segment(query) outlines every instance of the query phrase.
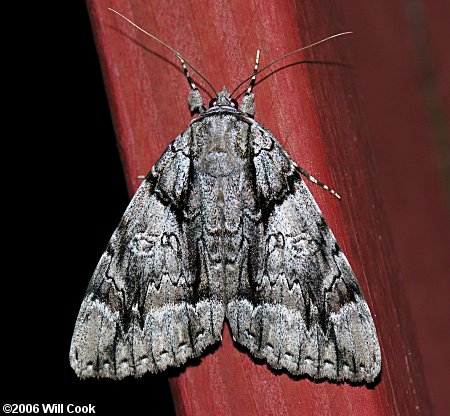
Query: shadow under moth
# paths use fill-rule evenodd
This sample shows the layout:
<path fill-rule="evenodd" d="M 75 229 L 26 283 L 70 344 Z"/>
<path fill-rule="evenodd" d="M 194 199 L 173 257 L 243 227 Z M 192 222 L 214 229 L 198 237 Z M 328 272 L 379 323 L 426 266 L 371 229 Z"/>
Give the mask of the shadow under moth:
<path fill-rule="evenodd" d="M 302 179 L 301 174 L 340 198 L 334 191 L 311 176 L 294 162 L 274 136 L 254 119 L 253 83 L 258 72 L 259 50 L 250 84 L 239 106 L 224 87 L 214 98 L 207 109 L 188 72 L 187 65 L 212 87 L 209 82 L 176 51 L 152 35 L 144 32 L 175 53 L 180 60 L 190 85 L 189 104 L 191 111 L 199 113 L 185 131 L 174 140 L 144 179 L 125 212 L 94 272 L 76 322 L 70 350 L 70 364 L 80 377 L 105 377 L 120 379 L 130 375 L 138 377 L 147 372 L 154 373 L 183 365 L 189 358 L 200 356 L 206 347 L 220 340 L 225 318 L 227 319 L 235 341 L 248 349 L 253 356 L 265 360 L 273 369 L 284 369 L 292 375 L 308 375 L 315 379 L 356 382 L 373 382 L 381 370 L 381 354 L 374 324 L 367 304 L 351 268 L 313 198 Z M 338 34 L 283 56 L 275 61 L 324 41 L 343 34 Z"/>

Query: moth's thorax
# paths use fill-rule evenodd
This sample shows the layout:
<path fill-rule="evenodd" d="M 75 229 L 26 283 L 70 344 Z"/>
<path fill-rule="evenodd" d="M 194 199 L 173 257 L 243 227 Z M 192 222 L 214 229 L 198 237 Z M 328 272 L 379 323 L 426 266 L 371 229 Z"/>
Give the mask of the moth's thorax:
<path fill-rule="evenodd" d="M 247 152 L 248 138 L 248 124 L 239 120 L 233 114 L 225 113 L 210 116 L 202 120 L 203 121 L 192 126 L 195 151 L 199 172 L 215 177 L 221 177 L 230 175 L 234 172 L 241 170 L 245 161 L 245 156 Z"/>

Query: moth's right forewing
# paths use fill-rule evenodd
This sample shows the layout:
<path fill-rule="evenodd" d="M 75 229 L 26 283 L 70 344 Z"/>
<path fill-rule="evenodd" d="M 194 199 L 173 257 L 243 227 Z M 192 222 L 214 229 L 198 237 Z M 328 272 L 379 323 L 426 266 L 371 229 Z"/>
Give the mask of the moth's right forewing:
<path fill-rule="evenodd" d="M 248 253 L 258 253 L 258 268 L 245 276 L 254 292 L 228 301 L 227 314 L 234 337 L 238 342 L 247 347 L 254 356 L 265 359 L 274 368 L 283 368 L 295 375 L 307 374 L 317 379 L 324 378 L 357 382 L 372 382 L 380 372 L 381 358 L 377 335 L 371 315 L 352 270 L 312 196 L 297 172 L 294 163 L 274 137 L 260 126 L 252 129 L 253 156 L 252 160 L 253 166 L 255 191 L 261 211 L 262 231 L 258 239 L 249 239 Z"/>

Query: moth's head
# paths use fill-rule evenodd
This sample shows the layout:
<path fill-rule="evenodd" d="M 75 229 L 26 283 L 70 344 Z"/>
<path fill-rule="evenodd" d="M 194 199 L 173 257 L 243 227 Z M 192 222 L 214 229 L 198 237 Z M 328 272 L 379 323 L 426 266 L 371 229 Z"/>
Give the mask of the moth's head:
<path fill-rule="evenodd" d="M 207 110 L 203 102 L 200 92 L 196 89 L 191 90 L 189 97 L 189 105 L 192 113 L 198 112 L 201 114 L 214 108 L 223 107 L 229 107 L 232 109 L 237 110 L 251 117 L 254 115 L 254 96 L 252 93 L 244 95 L 240 107 L 236 99 L 232 98 L 225 85 L 222 90 L 218 93 L 216 97 L 210 100 L 209 105 L 209 109 Z"/>
<path fill-rule="evenodd" d="M 218 93 L 216 98 L 211 99 L 210 103 L 209 104 L 209 108 L 225 106 L 230 107 L 236 109 L 238 109 L 238 103 L 235 99 L 231 98 L 231 97 L 225 86 L 224 86 L 222 90 Z"/>

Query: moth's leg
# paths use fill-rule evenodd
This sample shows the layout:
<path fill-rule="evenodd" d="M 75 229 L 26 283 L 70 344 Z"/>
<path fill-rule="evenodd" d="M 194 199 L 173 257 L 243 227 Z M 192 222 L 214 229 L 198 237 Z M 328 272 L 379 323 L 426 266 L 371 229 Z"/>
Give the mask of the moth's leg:
<path fill-rule="evenodd" d="M 296 169 L 304 176 L 309 180 L 315 184 L 321 187 L 332 194 L 333 195 L 339 200 L 341 200 L 341 196 L 335 191 L 329 187 L 329 186 L 318 180 L 302 168 L 296 164 L 295 165 Z"/>
<path fill-rule="evenodd" d="M 255 63 L 254 69 L 254 73 L 252 77 L 248 88 L 243 98 L 240 106 L 240 110 L 251 117 L 253 117 L 254 113 L 254 96 L 252 90 L 255 84 L 257 71 L 258 71 L 260 52 L 260 50 L 257 50 L 256 58 Z"/>
<path fill-rule="evenodd" d="M 196 90 L 197 88 L 190 75 L 187 67 L 184 60 L 183 59 L 179 57 L 179 58 L 181 62 L 185 77 L 186 77 L 192 90 Z"/>
<path fill-rule="evenodd" d="M 184 73 L 189 83 L 191 90 L 189 94 L 188 101 L 191 113 L 203 113 L 206 109 L 202 98 L 197 88 L 190 75 L 187 67 L 184 60 L 179 56 L 178 57 L 181 62 Z"/>
<path fill-rule="evenodd" d="M 181 62 L 185 77 L 186 77 L 189 83 L 191 90 L 189 94 L 188 101 L 191 113 L 202 113 L 206 111 L 206 107 L 200 94 L 197 88 L 190 75 L 187 67 L 185 63 L 184 59 L 177 55 Z"/>
<path fill-rule="evenodd" d="M 254 70 L 254 74 L 251 79 L 250 84 L 246 92 L 246 95 L 248 95 L 252 93 L 252 90 L 255 84 L 257 71 L 258 70 L 260 54 L 260 50 L 257 50 L 256 58 L 255 63 Z"/>

